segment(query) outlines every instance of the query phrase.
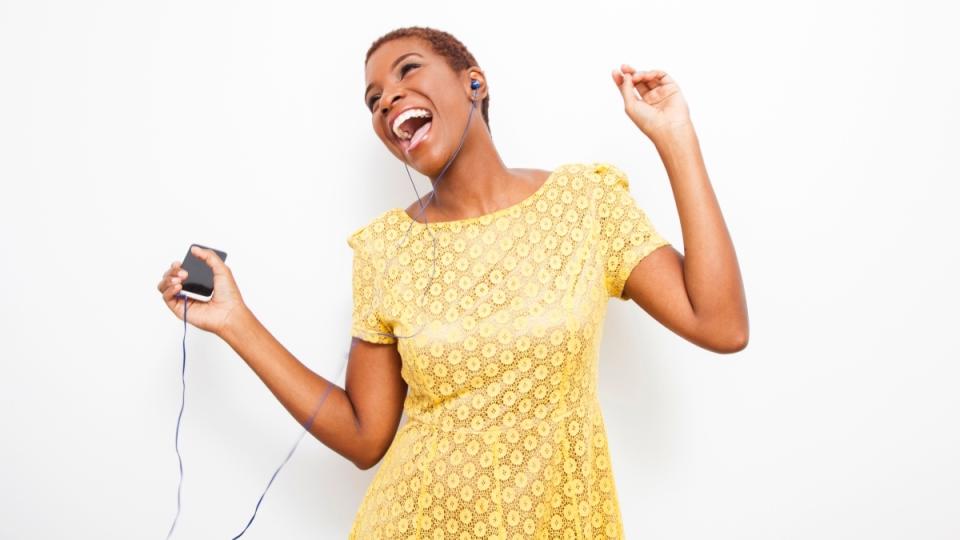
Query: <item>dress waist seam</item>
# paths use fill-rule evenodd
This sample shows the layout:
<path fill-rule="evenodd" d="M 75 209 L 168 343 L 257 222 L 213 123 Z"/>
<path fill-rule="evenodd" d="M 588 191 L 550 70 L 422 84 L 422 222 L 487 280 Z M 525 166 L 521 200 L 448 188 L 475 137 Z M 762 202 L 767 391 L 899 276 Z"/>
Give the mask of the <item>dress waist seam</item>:
<path fill-rule="evenodd" d="M 478 430 L 467 428 L 453 428 L 445 431 L 439 423 L 427 421 L 408 414 L 408 424 L 411 422 L 416 422 L 441 431 L 474 433 L 479 434 L 493 432 L 499 432 L 511 429 L 522 429 L 526 430 L 535 428 L 544 422 L 551 421 L 557 422 L 570 416 L 575 413 L 575 409 L 569 409 L 560 414 L 551 414 L 529 427 L 524 427 L 520 426 L 524 421 L 520 421 L 517 425 L 512 426 Z"/>

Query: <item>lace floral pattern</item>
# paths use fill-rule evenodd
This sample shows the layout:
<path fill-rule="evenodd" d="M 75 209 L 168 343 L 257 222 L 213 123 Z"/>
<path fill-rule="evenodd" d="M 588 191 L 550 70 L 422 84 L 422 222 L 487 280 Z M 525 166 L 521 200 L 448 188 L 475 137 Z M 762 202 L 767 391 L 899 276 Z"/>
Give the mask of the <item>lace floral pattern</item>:
<path fill-rule="evenodd" d="M 402 358 L 401 374 L 409 388 L 403 407 L 408 419 L 398 431 L 363 498 L 349 535 L 351 539 L 582 538 L 623 538 L 623 532 L 602 412 L 596 395 L 598 351 L 608 298 L 622 298 L 624 283 L 637 263 L 658 247 L 670 244 L 660 236 L 629 192 L 628 178 L 621 170 L 607 163 L 567 163 L 555 169 L 542 186 L 520 203 L 483 216 L 426 225 L 413 220 L 401 207 L 385 211 L 349 235 L 348 243 L 354 252 L 352 335 L 376 343 L 396 343 Z"/>

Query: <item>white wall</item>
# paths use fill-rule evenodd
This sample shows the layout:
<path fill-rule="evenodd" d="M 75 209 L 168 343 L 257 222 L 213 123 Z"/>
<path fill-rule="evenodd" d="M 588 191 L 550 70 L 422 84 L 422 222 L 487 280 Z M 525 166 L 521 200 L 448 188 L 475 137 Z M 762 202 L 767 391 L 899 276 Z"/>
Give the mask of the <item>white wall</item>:
<path fill-rule="evenodd" d="M 688 99 L 712 182 L 737 249 L 749 300 L 751 340 L 747 350 L 726 357 L 702 350 L 661 326 L 631 302 L 611 304 L 601 354 L 601 388 L 627 537 L 653 539 L 943 539 L 960 537 L 960 448 L 957 338 L 958 124 L 955 15 L 933 2 L 686 3 L 474 3 L 164 2 L 0 1 L 0 193 L 2 370 L 0 538 L 161 538 L 173 519 L 178 471 L 173 441 L 179 402 L 182 323 L 166 309 L 154 285 L 192 241 L 223 248 L 248 304 L 280 341 L 315 371 L 342 384 L 350 311 L 348 233 L 383 209 L 410 204 L 414 197 L 404 170 L 375 137 L 362 104 L 364 55 L 371 41 L 397 26 L 426 25 L 448 30 L 466 43 L 489 75 L 492 132 L 507 165 L 548 169 L 569 161 L 612 161 L 630 175 L 632 192 L 664 234 L 682 250 L 681 230 L 668 179 L 654 147 L 627 118 L 609 72 L 621 63 L 667 70 Z M 184 462 L 183 511 L 174 538 L 230 538 L 244 526 L 263 487 L 301 429 L 230 347 L 192 326 L 187 332 L 187 399 L 180 439 Z M 364 472 L 308 437 L 272 486 L 246 538 L 344 538 L 375 468 Z"/>

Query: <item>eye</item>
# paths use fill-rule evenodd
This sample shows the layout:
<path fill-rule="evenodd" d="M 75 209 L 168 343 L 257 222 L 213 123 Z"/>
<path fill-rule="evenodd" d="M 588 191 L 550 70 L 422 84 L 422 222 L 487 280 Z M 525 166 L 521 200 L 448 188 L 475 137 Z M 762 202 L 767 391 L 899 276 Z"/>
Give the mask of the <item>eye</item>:
<path fill-rule="evenodd" d="M 408 68 L 416 67 L 420 67 L 421 65 L 414 62 L 410 62 L 403 65 L 401 69 L 401 79 L 409 70 Z M 368 101 L 368 109 L 373 113 L 373 105 L 376 100 L 379 99 L 379 95 L 373 95 Z"/>

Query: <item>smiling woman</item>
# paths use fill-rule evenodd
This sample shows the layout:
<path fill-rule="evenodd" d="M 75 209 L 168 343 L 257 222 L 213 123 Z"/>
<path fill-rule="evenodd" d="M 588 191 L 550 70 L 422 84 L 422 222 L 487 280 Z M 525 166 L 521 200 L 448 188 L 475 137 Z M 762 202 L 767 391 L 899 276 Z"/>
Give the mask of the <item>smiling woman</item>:
<path fill-rule="evenodd" d="M 351 345 L 344 389 L 311 371 L 288 352 L 254 316 L 241 297 L 229 269 L 212 251 L 204 259 L 213 269 L 217 293 L 208 304 L 189 307 L 195 323 L 205 320 L 251 366 L 286 408 L 320 441 L 364 470 L 383 462 L 365 493 L 349 533 L 350 539 L 465 538 L 624 538 L 623 527 L 604 419 L 598 397 L 598 355 L 608 299 L 632 300 L 673 332 L 711 351 L 729 353 L 745 348 L 748 334 L 745 298 L 735 252 L 707 175 L 685 101 L 674 79 L 661 70 L 638 72 L 626 64 L 611 74 L 629 118 L 655 144 L 671 180 L 688 253 L 678 253 L 632 196 L 626 173 L 607 162 L 566 163 L 546 170 L 505 167 L 489 131 L 487 79 L 471 54 L 449 33 L 422 27 L 396 29 L 375 41 L 366 55 L 364 100 L 376 135 L 399 161 L 429 177 L 434 190 L 408 207 L 385 210 L 347 236 L 353 251 Z M 175 315 L 187 307 L 176 298 L 184 272 L 174 264 L 157 287 Z M 470 122 L 481 100 L 483 122 Z M 331 390 L 322 411 L 317 404 Z"/>
<path fill-rule="evenodd" d="M 476 60 L 463 44 L 449 33 L 427 27 L 407 27 L 394 30 L 380 37 L 372 44 L 368 50 L 365 61 L 369 67 L 370 58 L 384 43 L 404 38 L 415 38 L 428 44 L 430 50 L 445 61 L 451 70 L 458 72 L 467 69 L 477 64 Z M 411 60 L 402 65 L 399 71 L 399 78 L 403 77 L 407 71 L 422 67 L 416 60 L 423 57 L 415 52 L 409 52 L 396 58 L 391 65 L 391 69 L 396 68 L 399 63 L 405 60 Z M 376 93 L 371 93 L 374 84 L 370 83 L 365 90 L 365 102 L 370 111 L 380 96 Z M 482 99 L 480 110 L 484 121 L 489 132 L 489 96 L 487 92 Z"/>
<path fill-rule="evenodd" d="M 435 181 L 450 165 L 455 165 L 449 176 L 459 176 L 468 166 L 468 158 L 462 158 L 453 163 L 464 141 L 471 140 L 488 150 L 481 153 L 471 152 L 477 157 L 492 158 L 492 141 L 489 126 L 489 98 L 482 72 L 471 53 L 454 37 L 442 31 L 420 27 L 410 27 L 392 31 L 375 41 L 367 52 L 365 103 L 371 114 L 374 130 L 390 151 L 406 165 L 412 166 Z M 486 130 L 474 128 L 472 136 L 468 133 L 469 119 L 479 100 Z M 467 100 L 457 91 L 458 87 L 465 89 Z M 435 204 L 430 212 L 439 212 L 442 208 Z M 433 198 L 438 198 L 442 191 L 435 191 Z M 449 179 L 444 184 L 460 183 Z M 465 104 L 470 104 L 470 111 L 465 110 Z M 463 133 L 458 138 L 452 133 Z"/>
<path fill-rule="evenodd" d="M 348 237 L 354 253 L 352 335 L 362 344 L 350 359 L 347 388 L 362 423 L 379 427 L 372 464 L 383 460 L 358 509 L 349 538 L 459 538 L 624 537 L 605 431 L 596 391 L 597 355 L 607 298 L 620 297 L 627 272 L 654 250 L 667 245 L 627 192 L 626 176 L 612 165 L 568 163 L 549 171 L 504 169 L 490 137 L 484 74 L 466 48 L 447 33 L 418 27 L 396 30 L 375 41 L 367 55 L 367 104 L 375 131 L 392 154 L 430 177 L 443 205 L 421 204 L 435 214 L 423 224 L 399 207 L 380 214 Z M 397 400 L 375 404 L 371 395 L 383 389 L 386 380 L 409 419 L 398 432 L 397 423 L 380 420 L 398 418 Z M 483 92 L 484 125 L 468 123 L 479 93 Z M 399 363 L 385 362 L 374 355 L 385 347 L 399 355 Z"/>

